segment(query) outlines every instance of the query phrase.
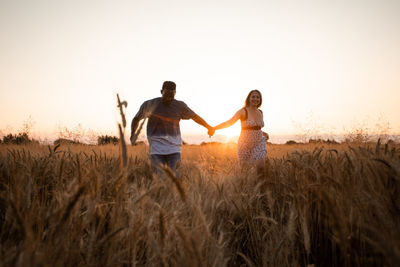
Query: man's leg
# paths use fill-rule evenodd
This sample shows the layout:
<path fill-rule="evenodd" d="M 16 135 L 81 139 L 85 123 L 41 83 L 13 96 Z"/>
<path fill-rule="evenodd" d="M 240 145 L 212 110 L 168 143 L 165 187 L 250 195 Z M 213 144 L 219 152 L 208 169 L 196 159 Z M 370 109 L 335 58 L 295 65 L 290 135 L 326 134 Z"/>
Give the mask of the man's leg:
<path fill-rule="evenodd" d="M 175 153 L 173 154 L 165 155 L 166 157 L 166 163 L 169 168 L 175 173 L 177 177 L 180 177 L 181 156 L 181 153 Z"/>

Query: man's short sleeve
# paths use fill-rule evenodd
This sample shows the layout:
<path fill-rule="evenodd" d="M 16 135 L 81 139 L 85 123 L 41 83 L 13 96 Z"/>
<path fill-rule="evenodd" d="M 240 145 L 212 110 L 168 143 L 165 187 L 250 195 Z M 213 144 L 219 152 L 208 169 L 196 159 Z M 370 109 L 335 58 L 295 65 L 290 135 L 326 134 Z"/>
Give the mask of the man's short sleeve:
<path fill-rule="evenodd" d="M 192 119 L 196 116 L 195 112 L 190 109 L 184 102 L 182 102 L 181 113 L 181 119 L 188 120 L 188 119 Z"/>
<path fill-rule="evenodd" d="M 140 120 L 148 117 L 149 115 L 149 101 L 145 101 L 147 102 L 144 102 L 141 106 L 139 110 L 135 116 L 135 118 Z"/>

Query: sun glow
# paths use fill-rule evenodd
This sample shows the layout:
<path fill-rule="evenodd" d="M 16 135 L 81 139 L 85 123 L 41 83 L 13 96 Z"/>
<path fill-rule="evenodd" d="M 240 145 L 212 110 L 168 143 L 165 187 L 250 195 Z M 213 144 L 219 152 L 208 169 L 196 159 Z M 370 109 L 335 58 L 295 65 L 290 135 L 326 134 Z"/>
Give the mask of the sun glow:
<path fill-rule="evenodd" d="M 216 134 L 222 135 L 226 137 L 228 139 L 234 139 L 240 135 L 241 127 L 239 121 L 232 126 L 228 128 L 222 129 L 217 131 Z"/>

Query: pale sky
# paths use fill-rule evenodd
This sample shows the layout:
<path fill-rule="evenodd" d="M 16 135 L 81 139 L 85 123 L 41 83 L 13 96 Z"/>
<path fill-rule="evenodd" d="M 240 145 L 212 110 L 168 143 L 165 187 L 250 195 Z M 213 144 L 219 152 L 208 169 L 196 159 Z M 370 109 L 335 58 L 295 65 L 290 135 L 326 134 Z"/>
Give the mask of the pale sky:
<path fill-rule="evenodd" d="M 272 134 L 296 133 L 295 123 L 304 123 L 310 111 L 326 128 L 340 130 L 351 127 L 352 123 L 383 117 L 395 132 L 400 131 L 400 0 L 301 1 L 211 0 L 146 0 L 114 1 L 0 0 L 0 129 L 19 129 L 30 115 L 35 122 L 34 132 L 54 134 L 58 124 L 72 128 L 79 124 L 102 133 L 117 133 L 116 92 L 128 102 L 127 115 L 129 124 L 143 101 L 160 96 L 162 81 L 171 80 L 177 83 L 177 99 L 183 101 L 210 124 L 215 125 L 230 118 L 241 107 L 250 89 L 259 89 L 263 95 L 264 130 Z M 206 130 L 191 120 L 182 124 L 182 133 L 206 133 Z M 224 133 L 228 135 L 239 134 L 239 124 Z"/>

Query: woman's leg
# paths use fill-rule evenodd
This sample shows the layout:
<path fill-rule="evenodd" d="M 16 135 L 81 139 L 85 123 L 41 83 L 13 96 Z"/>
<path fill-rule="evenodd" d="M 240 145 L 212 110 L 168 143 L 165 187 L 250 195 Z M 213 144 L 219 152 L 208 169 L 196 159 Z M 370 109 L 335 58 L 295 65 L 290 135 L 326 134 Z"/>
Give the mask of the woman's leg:
<path fill-rule="evenodd" d="M 256 161 L 256 167 L 258 176 L 261 178 L 265 176 L 265 158 L 263 158 Z"/>

